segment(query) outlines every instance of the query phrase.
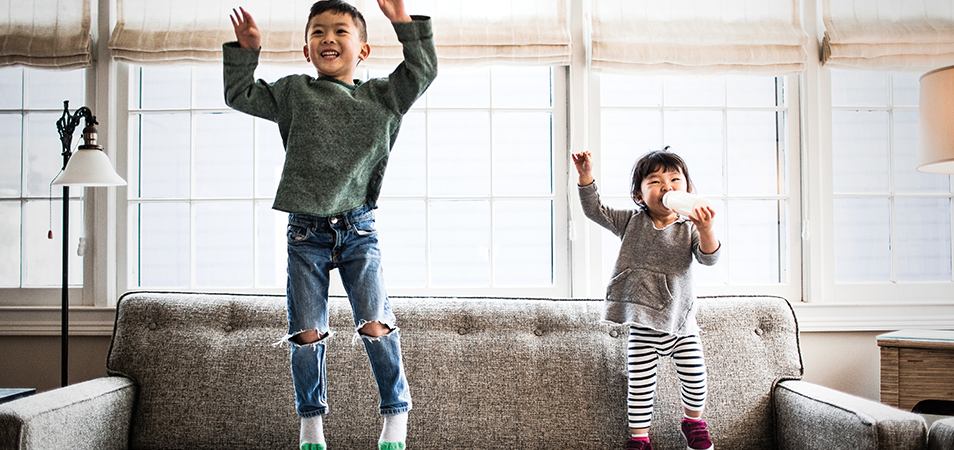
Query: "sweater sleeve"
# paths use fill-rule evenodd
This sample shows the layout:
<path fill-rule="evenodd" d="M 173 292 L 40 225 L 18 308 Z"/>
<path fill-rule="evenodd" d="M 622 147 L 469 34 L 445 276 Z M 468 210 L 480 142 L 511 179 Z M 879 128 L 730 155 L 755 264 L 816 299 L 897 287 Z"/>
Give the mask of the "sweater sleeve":
<path fill-rule="evenodd" d="M 585 215 L 599 225 L 607 229 L 618 236 L 622 236 L 628 225 L 630 220 L 633 216 L 633 210 L 618 210 L 606 206 L 601 202 L 596 182 L 583 186 L 579 186 L 578 189 L 582 208 Z"/>
<path fill-rule="evenodd" d="M 406 113 L 417 99 L 423 94 L 437 75 L 437 56 L 430 18 L 425 16 L 413 16 L 411 22 L 393 24 L 398 40 L 402 43 L 404 59 L 387 78 L 386 102 L 391 109 L 400 114 Z"/>
<path fill-rule="evenodd" d="M 256 81 L 253 76 L 259 61 L 260 50 L 252 50 L 242 49 L 236 41 L 223 44 L 223 78 L 226 104 L 236 110 L 272 121 L 278 121 L 279 108 L 273 86 L 261 80 Z"/>

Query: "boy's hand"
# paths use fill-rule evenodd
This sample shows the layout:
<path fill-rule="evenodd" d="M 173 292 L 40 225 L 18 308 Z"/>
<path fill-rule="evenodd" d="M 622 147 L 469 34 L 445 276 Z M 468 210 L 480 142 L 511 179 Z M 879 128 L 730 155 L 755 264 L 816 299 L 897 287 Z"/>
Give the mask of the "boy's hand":
<path fill-rule="evenodd" d="M 412 18 L 405 12 L 404 1 L 402 0 L 377 0 L 380 8 L 384 14 L 392 23 L 407 22 L 412 21 Z"/>
<path fill-rule="evenodd" d="M 573 154 L 571 156 L 579 176 L 579 180 L 578 184 L 581 186 L 585 186 L 593 183 L 594 179 L 591 174 L 593 165 L 590 151 L 584 151 L 579 153 Z"/>
<path fill-rule="evenodd" d="M 237 11 L 233 8 L 233 13 L 230 17 L 238 43 L 243 49 L 258 50 L 261 46 L 261 34 L 251 15 L 241 8 Z"/>

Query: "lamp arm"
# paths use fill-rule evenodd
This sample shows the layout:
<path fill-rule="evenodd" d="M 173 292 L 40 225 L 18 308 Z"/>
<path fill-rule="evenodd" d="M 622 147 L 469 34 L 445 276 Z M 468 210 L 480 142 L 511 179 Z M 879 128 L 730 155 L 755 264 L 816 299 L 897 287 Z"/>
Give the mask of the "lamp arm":
<path fill-rule="evenodd" d="M 68 109 L 69 101 L 65 99 L 63 113 L 56 123 L 63 149 L 62 154 L 64 157 L 64 168 L 68 160 L 72 153 L 70 149 L 74 131 L 80 120 L 85 118 L 87 127 L 98 124 L 96 118 L 88 107 L 83 106 L 78 109 L 71 115 Z"/>

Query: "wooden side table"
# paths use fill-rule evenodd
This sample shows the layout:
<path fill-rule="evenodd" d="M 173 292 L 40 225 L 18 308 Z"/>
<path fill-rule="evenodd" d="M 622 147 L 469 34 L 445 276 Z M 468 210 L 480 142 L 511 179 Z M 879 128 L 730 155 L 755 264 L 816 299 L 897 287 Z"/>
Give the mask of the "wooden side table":
<path fill-rule="evenodd" d="M 881 402 L 905 410 L 910 411 L 921 400 L 954 400 L 954 331 L 902 330 L 876 336 L 881 355 Z"/>

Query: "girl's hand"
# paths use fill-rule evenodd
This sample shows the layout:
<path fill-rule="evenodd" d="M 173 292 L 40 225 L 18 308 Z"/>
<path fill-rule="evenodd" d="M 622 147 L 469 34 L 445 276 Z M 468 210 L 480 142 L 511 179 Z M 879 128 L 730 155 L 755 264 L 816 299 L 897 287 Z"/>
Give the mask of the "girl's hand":
<path fill-rule="evenodd" d="M 257 50 L 261 47 L 261 34 L 251 15 L 241 8 L 237 11 L 233 8 L 233 13 L 230 17 L 237 40 L 242 49 Z"/>
<path fill-rule="evenodd" d="M 589 151 L 584 151 L 576 154 L 571 154 L 572 159 L 576 167 L 576 169 L 579 175 L 579 186 L 585 186 L 591 184 L 594 180 L 592 176 L 592 170 L 593 166 L 591 154 Z"/>
<path fill-rule="evenodd" d="M 412 18 L 405 12 L 404 1 L 402 0 L 376 0 L 381 10 L 384 14 L 392 23 L 407 22 L 412 21 Z"/>
<path fill-rule="evenodd" d="M 690 216 L 690 220 L 694 223 L 700 234 L 700 248 L 703 253 L 710 254 L 718 250 L 720 244 L 713 230 L 715 212 L 710 206 L 700 207 L 695 209 L 693 215 Z"/>

